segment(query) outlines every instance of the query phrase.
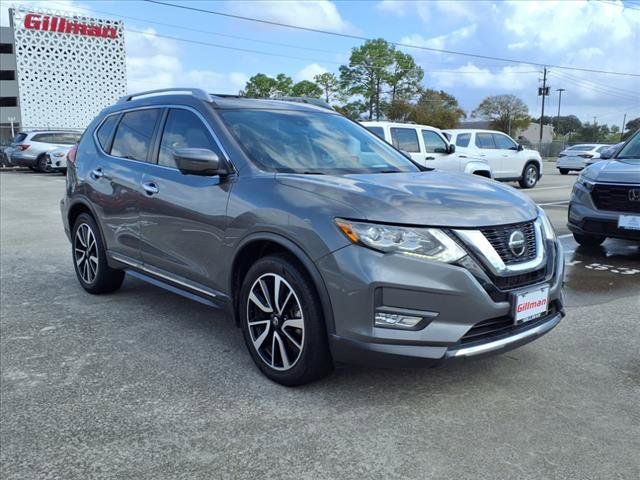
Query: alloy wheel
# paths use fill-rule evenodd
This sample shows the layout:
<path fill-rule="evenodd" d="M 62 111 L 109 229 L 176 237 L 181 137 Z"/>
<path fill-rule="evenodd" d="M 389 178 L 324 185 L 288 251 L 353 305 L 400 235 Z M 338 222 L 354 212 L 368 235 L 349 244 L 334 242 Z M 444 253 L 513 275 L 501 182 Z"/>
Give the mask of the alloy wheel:
<path fill-rule="evenodd" d="M 531 187 L 532 186 L 536 183 L 537 179 L 537 171 L 535 167 L 531 166 L 529 167 L 528 167 L 525 173 L 525 181 L 527 185 L 527 186 Z"/>
<path fill-rule="evenodd" d="M 264 363 L 275 370 L 284 371 L 291 369 L 299 360 L 303 350 L 305 329 L 301 303 L 298 296 L 291 285 L 280 274 L 268 273 L 259 277 L 253 284 L 250 290 L 247 305 L 247 319 L 251 340 L 256 351 Z"/>
<path fill-rule="evenodd" d="M 98 270 L 98 249 L 95 236 L 90 226 L 83 222 L 76 230 L 74 242 L 74 257 L 78 273 L 84 282 L 88 284 L 92 284 L 96 278 Z"/>

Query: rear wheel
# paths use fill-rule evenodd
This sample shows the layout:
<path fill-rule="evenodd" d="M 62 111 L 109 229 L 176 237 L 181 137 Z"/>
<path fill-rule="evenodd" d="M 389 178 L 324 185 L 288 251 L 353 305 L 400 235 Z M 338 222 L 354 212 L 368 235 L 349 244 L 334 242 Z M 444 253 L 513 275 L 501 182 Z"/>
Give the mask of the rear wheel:
<path fill-rule="evenodd" d="M 107 293 L 117 290 L 121 285 L 125 275 L 124 271 L 111 268 L 107 262 L 104 244 L 100 231 L 95 221 L 90 215 L 84 213 L 79 215 L 74 225 L 72 237 L 72 254 L 77 278 L 81 285 L 87 292 L 95 294 Z"/>
<path fill-rule="evenodd" d="M 519 183 L 521 187 L 527 189 L 532 188 L 536 185 L 539 178 L 539 171 L 537 165 L 530 163 L 526 165 Z"/>
<path fill-rule="evenodd" d="M 576 242 L 582 246 L 589 248 L 594 248 L 600 246 L 604 241 L 607 237 L 600 236 L 581 234 L 574 233 L 573 236 Z"/>
<path fill-rule="evenodd" d="M 275 255 L 261 258 L 250 268 L 243 280 L 239 305 L 241 322 L 245 342 L 254 361 L 260 370 L 269 378 L 278 383 L 289 386 L 301 385 L 322 378 L 332 370 L 333 364 L 329 351 L 325 325 L 321 307 L 314 287 L 305 272 L 287 256 Z"/>
<path fill-rule="evenodd" d="M 569 172 L 569 170 L 567 169 L 559 169 L 560 174 L 563 175 L 567 175 Z"/>

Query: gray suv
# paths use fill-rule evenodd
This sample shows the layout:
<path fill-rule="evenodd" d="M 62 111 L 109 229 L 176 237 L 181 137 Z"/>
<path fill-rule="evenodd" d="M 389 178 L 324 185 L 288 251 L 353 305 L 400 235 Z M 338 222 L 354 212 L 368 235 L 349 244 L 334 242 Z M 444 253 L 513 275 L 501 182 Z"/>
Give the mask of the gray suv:
<path fill-rule="evenodd" d="M 240 328 L 254 362 L 267 377 L 283 385 L 298 385 L 326 376 L 336 362 L 386 366 L 427 364 L 506 351 L 533 340 L 557 326 L 563 315 L 563 251 L 546 216 L 532 201 L 510 187 L 480 177 L 442 172 L 419 166 L 365 128 L 329 109 L 302 103 L 212 95 L 199 90 L 185 89 L 130 94 L 102 112 L 87 128 L 77 148 L 69 153 L 66 194 L 61 203 L 62 220 L 72 244 L 73 263 L 80 285 L 93 294 L 118 290 L 126 272 L 172 291 L 228 311 Z"/>

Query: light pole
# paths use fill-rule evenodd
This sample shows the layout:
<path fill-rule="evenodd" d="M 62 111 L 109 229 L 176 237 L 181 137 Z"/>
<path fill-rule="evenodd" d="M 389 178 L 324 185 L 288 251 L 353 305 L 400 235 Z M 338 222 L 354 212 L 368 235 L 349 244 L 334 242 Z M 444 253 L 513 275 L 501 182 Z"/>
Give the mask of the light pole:
<path fill-rule="evenodd" d="M 563 88 L 559 88 L 555 90 L 558 92 L 559 92 L 558 109 L 557 115 L 556 128 L 560 129 L 559 128 L 559 122 L 561 107 L 561 103 L 562 93 L 567 90 Z"/>
<path fill-rule="evenodd" d="M 8 119 L 10 123 L 11 132 L 11 136 L 12 140 L 15 136 L 14 127 L 14 121 L 17 119 L 14 117 L 8 117 Z"/>

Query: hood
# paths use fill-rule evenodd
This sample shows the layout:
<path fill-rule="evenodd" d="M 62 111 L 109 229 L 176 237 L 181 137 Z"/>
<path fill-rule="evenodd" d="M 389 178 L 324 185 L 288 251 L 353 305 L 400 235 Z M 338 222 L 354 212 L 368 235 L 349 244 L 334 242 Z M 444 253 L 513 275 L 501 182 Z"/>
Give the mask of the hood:
<path fill-rule="evenodd" d="M 587 178 L 593 181 L 609 183 L 635 183 L 640 184 L 640 163 L 633 164 L 615 160 L 601 160 L 585 169 L 582 174 Z"/>
<path fill-rule="evenodd" d="M 282 184 L 320 195 L 330 200 L 349 205 L 359 212 L 363 220 L 397 224 L 438 226 L 463 228 L 507 224 L 531 220 L 537 217 L 536 206 L 531 200 L 513 188 L 481 177 L 464 174 L 454 174 L 435 170 L 427 172 L 375 174 L 358 174 L 341 176 L 319 175 L 277 174 L 276 179 Z"/>

